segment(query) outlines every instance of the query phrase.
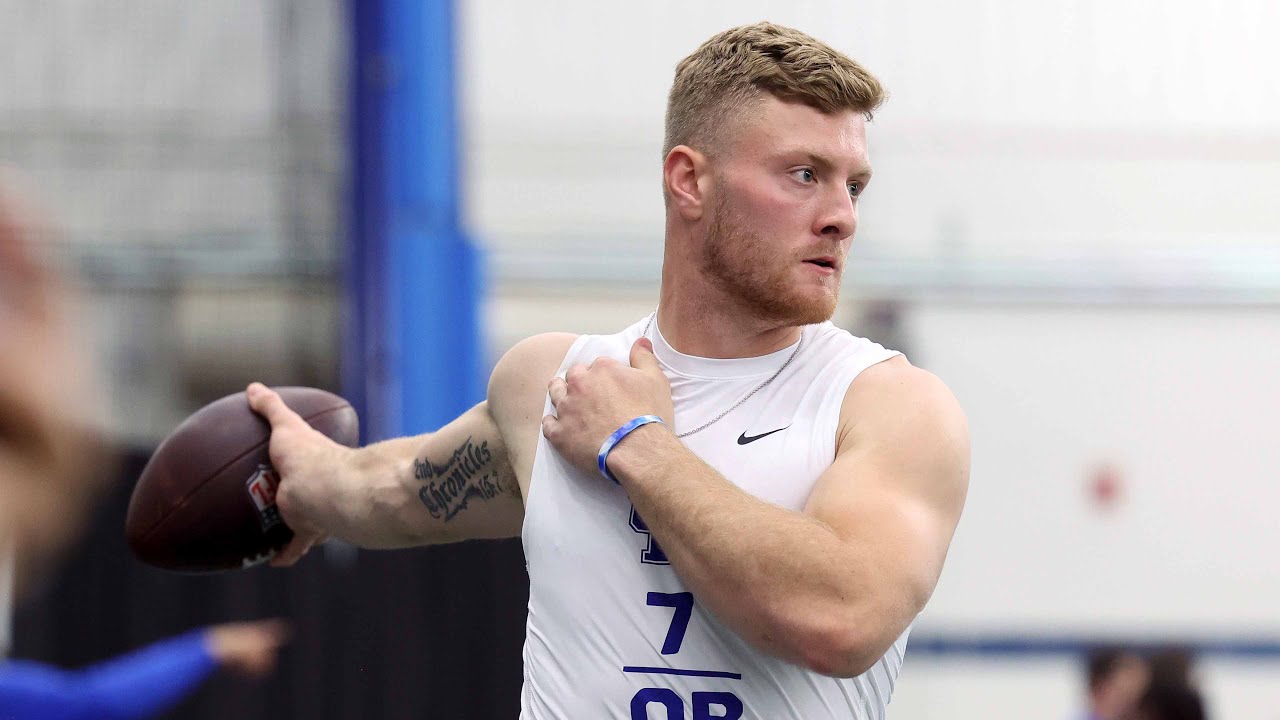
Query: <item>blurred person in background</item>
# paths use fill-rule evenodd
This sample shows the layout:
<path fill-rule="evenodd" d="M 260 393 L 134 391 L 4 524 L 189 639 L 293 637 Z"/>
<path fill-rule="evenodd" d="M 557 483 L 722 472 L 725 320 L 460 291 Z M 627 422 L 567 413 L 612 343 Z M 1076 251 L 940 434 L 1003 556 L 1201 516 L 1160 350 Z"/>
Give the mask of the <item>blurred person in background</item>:
<path fill-rule="evenodd" d="M 10 171 L 0 175 L 0 522 L 0 554 L 6 586 L 26 595 L 81 532 L 93 502 L 100 495 L 115 462 L 89 427 L 93 399 L 85 354 L 72 337 L 70 293 L 45 259 L 38 256 L 38 246 L 47 245 L 51 232 Z"/>
<path fill-rule="evenodd" d="M 1091 650 L 1086 657 L 1088 708 L 1085 720 L 1130 720 L 1148 687 L 1151 673 L 1147 660 L 1136 653 L 1119 647 L 1102 647 Z"/>
<path fill-rule="evenodd" d="M 1153 684 L 1182 685 L 1193 687 L 1198 687 L 1199 683 L 1195 668 L 1195 658 L 1193 652 L 1187 648 L 1176 646 L 1167 646 L 1154 651 L 1148 656 L 1148 663 L 1151 670 L 1151 680 Z"/>
<path fill-rule="evenodd" d="M 1160 681 L 1153 681 L 1145 692 L 1132 716 L 1133 720 L 1207 720 L 1207 715 L 1202 695 L 1195 687 L 1185 684 Z"/>
<path fill-rule="evenodd" d="M 67 313 L 69 294 L 58 276 L 38 255 L 36 244 L 47 236 L 48 228 L 37 220 L 41 216 L 19 196 L 13 177 L 0 176 L 0 658 L 7 655 L 12 605 L 35 597 L 41 577 L 47 576 L 84 526 L 88 512 L 110 474 L 111 458 L 88 424 L 84 407 L 94 404 L 84 355 L 73 341 Z M 262 677 L 271 671 L 287 634 L 283 622 L 271 620 L 219 625 L 173 638 L 90 668 L 70 672 L 33 662 L 0 659 L 0 718 L 14 720 L 123 719 L 149 717 L 174 705 L 220 666 L 248 677 Z"/>
<path fill-rule="evenodd" d="M 663 171 L 667 236 L 658 311 L 613 336 L 536 335 L 519 343 L 500 360 L 490 378 L 488 399 L 436 432 L 351 450 L 324 439 L 262 384 L 249 385 L 249 403 L 272 423 L 271 456 L 282 478 L 276 501 L 296 537 L 273 562 L 288 566 L 330 534 L 371 549 L 523 536 L 530 582 L 522 718 L 655 717 L 710 717 L 882 718 L 903 660 L 909 628 L 933 592 L 968 490 L 969 445 L 966 421 L 954 397 L 940 381 L 893 351 L 838 329 L 831 322 L 857 221 L 859 198 L 871 177 L 864 124 L 884 97 L 879 81 L 846 56 L 801 32 L 761 22 L 719 33 L 679 64 L 669 99 Z M 421 337 L 422 352 L 450 352 Z"/>
<path fill-rule="evenodd" d="M 1134 714 L 1135 720 L 1205 720 L 1207 716 L 1204 700 L 1195 671 L 1195 658 L 1191 651 L 1178 647 L 1166 647 L 1151 653 L 1147 661 L 1150 668 L 1150 680 Z"/>

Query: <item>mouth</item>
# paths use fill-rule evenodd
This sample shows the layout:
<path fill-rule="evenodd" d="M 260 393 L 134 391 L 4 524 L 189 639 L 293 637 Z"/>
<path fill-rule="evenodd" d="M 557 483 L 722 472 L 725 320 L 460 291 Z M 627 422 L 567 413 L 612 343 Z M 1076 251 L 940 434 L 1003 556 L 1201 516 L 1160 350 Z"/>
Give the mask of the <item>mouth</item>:
<path fill-rule="evenodd" d="M 805 263 L 833 272 L 839 269 L 839 263 L 834 256 L 818 256 L 820 257 L 809 258 L 804 260 Z"/>

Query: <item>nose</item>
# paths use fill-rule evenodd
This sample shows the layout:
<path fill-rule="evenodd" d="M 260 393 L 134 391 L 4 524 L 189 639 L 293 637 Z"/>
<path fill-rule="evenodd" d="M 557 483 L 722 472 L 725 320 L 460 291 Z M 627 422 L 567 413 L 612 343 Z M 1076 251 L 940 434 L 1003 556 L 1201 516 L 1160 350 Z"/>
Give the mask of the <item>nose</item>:
<path fill-rule="evenodd" d="M 824 194 L 822 208 L 814 228 L 815 234 L 834 241 L 842 241 L 853 236 L 857 225 L 857 213 L 856 198 L 850 195 L 846 187 L 835 183 L 833 188 Z"/>

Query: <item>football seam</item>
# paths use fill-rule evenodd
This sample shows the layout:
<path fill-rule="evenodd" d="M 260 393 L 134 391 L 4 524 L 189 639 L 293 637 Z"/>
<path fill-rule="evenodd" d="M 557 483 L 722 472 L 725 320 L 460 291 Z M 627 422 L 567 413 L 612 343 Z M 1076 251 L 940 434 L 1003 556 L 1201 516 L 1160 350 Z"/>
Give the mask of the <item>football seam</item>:
<path fill-rule="evenodd" d="M 267 439 L 253 446 L 235 457 L 208 475 L 172 506 L 171 511 L 145 532 L 137 536 L 135 543 L 142 543 L 169 521 L 191 499 L 201 492 L 213 478 L 248 455 L 257 451 L 265 444 L 270 444 L 270 434 Z M 310 425 L 312 420 L 352 407 L 349 403 L 321 411 L 302 419 Z"/>

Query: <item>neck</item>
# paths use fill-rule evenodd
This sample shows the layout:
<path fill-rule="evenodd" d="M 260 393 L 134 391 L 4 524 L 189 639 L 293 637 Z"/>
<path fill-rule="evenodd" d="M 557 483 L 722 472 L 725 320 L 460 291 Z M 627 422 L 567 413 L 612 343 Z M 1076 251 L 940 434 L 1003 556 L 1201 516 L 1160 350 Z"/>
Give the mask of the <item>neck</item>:
<path fill-rule="evenodd" d="M 656 323 L 667 343 L 678 352 L 699 357 L 721 359 L 755 357 L 778 351 L 798 341 L 802 327 L 761 319 L 743 311 L 740 303 L 711 287 L 700 278 L 673 280 L 665 268 Z"/>
<path fill-rule="evenodd" d="M 700 261 L 693 249 L 699 245 L 689 235 L 689 229 L 681 227 L 669 217 L 666 229 L 659 307 L 655 321 L 668 345 L 679 352 L 697 357 L 725 359 L 762 356 L 779 350 L 799 341 L 801 326 L 783 324 L 776 320 L 762 319 L 745 308 L 740 300 L 729 295 L 709 280 L 700 268 Z"/>

